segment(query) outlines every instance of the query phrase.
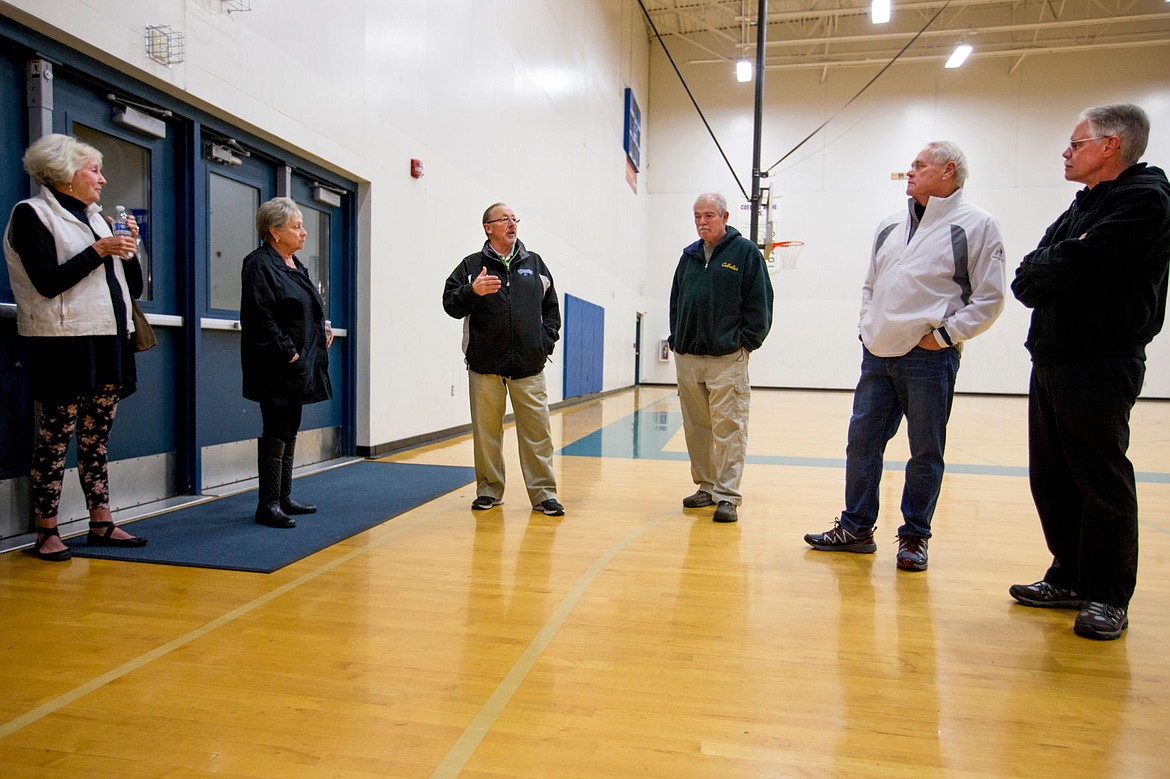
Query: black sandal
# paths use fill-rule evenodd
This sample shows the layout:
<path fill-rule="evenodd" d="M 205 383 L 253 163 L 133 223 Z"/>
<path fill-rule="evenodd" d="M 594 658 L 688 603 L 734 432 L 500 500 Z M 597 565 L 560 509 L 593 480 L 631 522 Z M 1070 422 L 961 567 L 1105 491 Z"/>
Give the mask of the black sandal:
<path fill-rule="evenodd" d="M 94 546 L 125 547 L 141 547 L 147 545 L 147 539 L 138 537 L 132 537 L 125 539 L 116 539 L 112 538 L 113 533 L 116 526 L 113 522 L 89 522 L 89 531 L 86 544 Z M 95 528 L 105 528 L 104 533 L 95 532 Z"/>
<path fill-rule="evenodd" d="M 59 530 L 56 526 L 50 528 L 37 525 L 36 529 L 38 536 L 33 547 L 29 549 L 24 549 L 23 553 L 35 556 L 44 561 L 60 562 L 70 560 L 72 556 L 71 550 L 67 548 L 53 552 L 44 552 L 40 551 L 49 538 L 55 536 L 60 537 Z"/>

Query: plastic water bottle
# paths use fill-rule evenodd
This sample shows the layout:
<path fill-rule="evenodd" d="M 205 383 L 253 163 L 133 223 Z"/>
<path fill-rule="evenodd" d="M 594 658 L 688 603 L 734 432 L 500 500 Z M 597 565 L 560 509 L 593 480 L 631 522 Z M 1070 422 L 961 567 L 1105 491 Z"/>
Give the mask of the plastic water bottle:
<path fill-rule="evenodd" d="M 115 206 L 116 215 L 112 227 L 113 236 L 119 237 L 123 236 L 132 237 L 133 235 L 127 221 L 126 207 L 120 205 Z"/>
<path fill-rule="evenodd" d="M 128 225 L 126 212 L 126 208 L 121 205 L 115 206 L 116 216 L 112 228 L 114 236 L 132 236 L 132 232 Z"/>

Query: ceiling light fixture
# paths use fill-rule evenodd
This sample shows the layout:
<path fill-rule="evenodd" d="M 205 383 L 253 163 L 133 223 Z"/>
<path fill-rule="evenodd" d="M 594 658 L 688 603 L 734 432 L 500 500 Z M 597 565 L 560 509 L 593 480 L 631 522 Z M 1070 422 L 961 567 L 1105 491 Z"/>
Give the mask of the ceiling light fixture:
<path fill-rule="evenodd" d="M 753 74 L 753 67 L 751 61 L 747 59 L 739 59 L 736 63 L 736 80 L 741 83 L 751 82 Z"/>
<path fill-rule="evenodd" d="M 956 47 L 945 64 L 945 68 L 952 69 L 960 67 L 972 52 L 973 50 L 972 46 L 964 43 L 960 42 Z"/>
<path fill-rule="evenodd" d="M 871 22 L 875 24 L 881 24 L 888 23 L 891 18 L 891 0 L 872 0 L 871 9 Z"/>

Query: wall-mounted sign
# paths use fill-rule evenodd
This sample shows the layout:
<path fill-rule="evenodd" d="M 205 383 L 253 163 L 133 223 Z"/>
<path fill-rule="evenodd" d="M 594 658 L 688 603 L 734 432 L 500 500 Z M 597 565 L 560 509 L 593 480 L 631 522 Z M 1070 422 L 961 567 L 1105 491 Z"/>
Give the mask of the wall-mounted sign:
<path fill-rule="evenodd" d="M 634 97 L 632 89 L 626 87 L 625 94 L 625 108 L 624 137 L 623 144 L 627 157 L 635 171 L 640 171 L 640 110 Z"/>

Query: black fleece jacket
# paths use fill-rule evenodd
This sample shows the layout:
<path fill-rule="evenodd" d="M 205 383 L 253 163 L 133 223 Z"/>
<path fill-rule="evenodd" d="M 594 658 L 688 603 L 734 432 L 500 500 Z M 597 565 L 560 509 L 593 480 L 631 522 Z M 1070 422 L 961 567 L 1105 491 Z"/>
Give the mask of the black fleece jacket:
<path fill-rule="evenodd" d="M 1145 358 L 1145 347 L 1161 330 L 1165 316 L 1170 248 L 1170 183 L 1162 170 L 1139 162 L 1125 170 L 1118 178 L 1079 191 L 1072 205 L 1048 228 L 1037 249 L 1023 257 L 1011 289 L 1018 300 L 1033 311 L 1030 329 L 1025 343 L 1037 366 L 1084 361 L 1103 356 Z"/>
<path fill-rule="evenodd" d="M 517 240 L 517 252 L 509 268 L 485 244 L 482 250 L 466 257 L 456 266 L 444 284 L 443 308 L 450 317 L 464 319 L 464 353 L 468 368 L 477 373 L 498 375 L 514 379 L 528 378 L 541 372 L 559 337 L 561 318 L 557 292 L 550 272 L 539 255 L 527 249 Z M 500 277 L 502 284 L 497 293 L 479 297 L 470 286 L 483 268 L 491 275 Z"/>

